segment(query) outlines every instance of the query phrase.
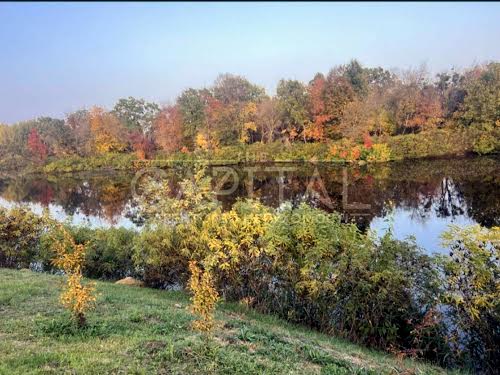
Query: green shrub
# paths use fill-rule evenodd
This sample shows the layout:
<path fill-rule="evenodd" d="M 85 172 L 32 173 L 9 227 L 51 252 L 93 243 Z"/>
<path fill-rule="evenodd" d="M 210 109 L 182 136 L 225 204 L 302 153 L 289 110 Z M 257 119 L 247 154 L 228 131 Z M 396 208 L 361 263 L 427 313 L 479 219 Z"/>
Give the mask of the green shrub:
<path fill-rule="evenodd" d="M 48 163 L 43 167 L 43 171 L 47 173 L 58 172 L 73 172 L 103 169 L 128 170 L 136 168 L 135 163 L 137 160 L 135 154 L 115 153 L 108 153 L 99 156 L 85 157 L 73 156 L 54 160 Z"/>
<path fill-rule="evenodd" d="M 135 268 L 133 260 L 133 242 L 136 235 L 135 231 L 122 228 L 116 228 L 89 230 L 85 228 L 77 228 L 74 232 L 77 240 L 82 241 L 88 241 L 84 273 L 88 277 L 106 279 L 120 279 L 127 276 L 136 276 Z"/>
<path fill-rule="evenodd" d="M 183 234 L 173 226 L 161 226 L 141 231 L 135 239 L 133 244 L 134 250 L 133 260 L 137 270 L 146 284 L 153 287 L 162 288 L 177 284 L 184 286 L 188 278 L 188 258 L 182 251 Z"/>
<path fill-rule="evenodd" d="M 483 154 L 498 152 L 500 148 L 498 129 L 486 130 L 473 127 L 469 128 L 462 128 L 458 127 L 453 129 L 436 129 L 415 134 L 401 135 L 383 138 L 388 145 L 391 151 L 391 159 L 396 160 L 409 159 L 427 157 L 434 157 L 454 155 L 461 155 L 473 152 Z"/>
<path fill-rule="evenodd" d="M 40 239 L 46 227 L 46 223 L 43 217 L 34 214 L 29 209 L 21 208 L 14 208 L 10 209 L 0 208 L 0 267 L 23 268 L 28 268 L 38 259 Z"/>
<path fill-rule="evenodd" d="M 84 276 L 93 278 L 106 279 L 119 279 L 128 276 L 135 276 L 136 272 L 133 260 L 133 242 L 136 235 L 135 231 L 123 228 L 93 229 L 86 227 L 77 226 L 73 227 L 67 225 L 66 228 L 74 238 L 77 244 L 86 244 L 85 262 L 83 272 Z M 43 266 L 43 270 L 51 270 L 52 266 L 51 261 L 54 255 L 52 250 L 54 245 L 51 236 L 47 234 L 42 236 L 40 250 L 38 257 Z"/>
<path fill-rule="evenodd" d="M 444 277 L 443 284 L 445 290 L 441 301 L 448 307 L 447 314 L 452 323 L 449 339 L 458 357 L 466 364 L 481 364 L 483 369 L 488 369 L 492 372 L 500 367 L 500 356 L 498 344 L 500 339 L 500 226 L 489 229 L 476 225 L 464 228 L 453 226 L 442 235 L 444 245 L 450 249 L 450 255 L 441 257 L 441 266 Z"/>
<path fill-rule="evenodd" d="M 387 235 L 378 243 L 360 233 L 354 224 L 342 224 L 338 214 L 328 214 L 301 204 L 297 209 L 287 208 L 278 214 L 267 235 L 268 245 L 272 254 L 273 268 L 271 277 L 275 278 L 274 292 L 268 292 L 274 299 L 269 305 L 278 307 L 278 313 L 292 320 L 315 326 L 327 332 L 333 332 L 356 341 L 382 348 L 395 347 L 402 349 L 412 347 L 413 343 L 412 331 L 423 319 L 435 296 L 436 274 L 432 260 L 421 252 L 414 243 L 397 241 Z"/>
<path fill-rule="evenodd" d="M 473 152 L 480 154 L 488 154 L 494 152 L 500 148 L 500 141 L 494 135 L 488 134 L 482 134 L 473 142 Z"/>

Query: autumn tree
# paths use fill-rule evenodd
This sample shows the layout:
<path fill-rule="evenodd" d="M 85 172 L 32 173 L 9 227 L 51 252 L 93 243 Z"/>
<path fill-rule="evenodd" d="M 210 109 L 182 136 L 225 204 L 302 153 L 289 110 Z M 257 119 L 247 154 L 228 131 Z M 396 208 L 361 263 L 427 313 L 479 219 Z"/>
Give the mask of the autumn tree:
<path fill-rule="evenodd" d="M 434 85 L 441 99 L 443 111 L 443 115 L 446 120 L 453 121 L 453 117 L 462 106 L 466 93 L 463 83 L 464 83 L 464 75 L 452 71 L 452 72 L 439 73 L 436 77 L 436 81 Z"/>
<path fill-rule="evenodd" d="M 390 89 L 395 83 L 397 78 L 394 73 L 391 72 L 380 67 L 376 67 L 374 68 L 364 68 L 365 72 L 366 80 L 369 92 L 375 92 L 382 96 L 385 91 Z"/>
<path fill-rule="evenodd" d="M 32 128 L 29 135 L 27 142 L 28 149 L 30 150 L 31 154 L 35 157 L 37 161 L 42 162 L 46 159 L 47 155 L 47 147 L 42 141 L 38 132 L 36 128 Z"/>
<path fill-rule="evenodd" d="M 355 92 L 351 85 L 350 81 L 344 76 L 344 71 L 340 66 L 331 70 L 328 74 L 325 82 L 324 95 L 325 111 L 328 116 L 328 120 L 326 126 L 326 135 L 330 138 L 338 134 L 338 128 L 343 116 L 346 107 L 355 97 Z"/>
<path fill-rule="evenodd" d="M 391 93 L 388 103 L 388 107 L 392 112 L 398 128 L 398 132 L 402 133 L 419 131 L 437 126 L 443 119 L 443 112 L 442 103 L 439 94 L 433 85 L 429 82 L 427 70 L 424 65 L 417 69 L 410 69 L 403 72 Z"/>
<path fill-rule="evenodd" d="M 381 89 L 378 85 L 374 86 L 368 85 L 368 92 L 364 97 L 356 98 L 345 106 L 338 130 L 342 136 L 353 140 L 360 141 L 371 135 L 392 135 L 396 129 L 395 123 L 391 114 L 387 107 L 387 93 L 390 92 L 388 88 Z"/>
<path fill-rule="evenodd" d="M 74 112 L 67 115 L 65 120 L 66 126 L 70 128 L 72 132 L 74 138 L 74 142 L 75 150 L 79 155 L 84 156 L 90 155 L 92 151 L 93 143 L 92 134 L 90 126 L 90 114 L 88 110 L 83 109 Z"/>
<path fill-rule="evenodd" d="M 63 120 L 47 117 L 41 117 L 34 120 L 24 121 L 10 126 L 9 137 L 9 143 L 8 148 L 10 153 L 29 157 L 33 155 L 28 146 L 28 139 L 33 129 L 35 129 L 38 135 L 45 145 L 47 155 L 62 156 L 70 154 L 74 152 L 73 137 L 70 129 L 65 125 Z"/>
<path fill-rule="evenodd" d="M 204 116 L 205 120 L 202 128 L 197 133 L 195 142 L 197 147 L 206 150 L 214 150 L 219 146 L 220 142 L 219 130 L 221 122 L 221 118 L 224 114 L 224 108 L 222 102 L 211 96 L 207 96 L 207 103 Z"/>
<path fill-rule="evenodd" d="M 222 74 L 217 77 L 212 90 L 214 98 L 226 105 L 235 103 L 259 102 L 265 95 L 264 89 L 251 83 L 245 77 L 229 74 Z"/>
<path fill-rule="evenodd" d="M 257 105 L 257 109 L 255 119 L 257 130 L 260 134 L 260 138 L 262 142 L 272 142 L 275 138 L 277 134 L 278 129 L 280 129 L 282 122 L 281 113 L 278 106 L 278 100 L 275 98 L 269 98 L 264 100 Z"/>
<path fill-rule="evenodd" d="M 11 153 L 12 141 L 14 131 L 14 127 L 3 124 L 0 124 L 0 158 L 2 158 L 6 157 Z"/>
<path fill-rule="evenodd" d="M 238 123 L 240 127 L 240 134 L 239 141 L 242 143 L 251 143 L 255 142 L 258 138 L 258 131 L 256 122 L 257 110 L 257 104 L 254 102 L 249 102 L 244 105 L 239 113 L 238 119 Z"/>
<path fill-rule="evenodd" d="M 59 157 L 71 154 L 74 152 L 74 139 L 71 130 L 65 125 L 64 120 L 48 117 L 39 117 L 33 124 L 37 129 L 40 135 L 47 146 L 49 155 L 59 156 Z"/>
<path fill-rule="evenodd" d="M 133 150 L 136 154 L 138 158 L 142 160 L 147 159 L 150 157 L 154 150 L 154 142 L 150 134 L 146 135 L 139 131 L 135 131 L 129 134 L 129 140 Z"/>
<path fill-rule="evenodd" d="M 357 99 L 346 105 L 341 121 L 338 127 L 338 131 L 342 134 L 342 136 L 356 141 L 360 141 L 364 135 L 369 133 L 370 129 L 370 123 L 371 111 L 367 107 L 367 102 Z"/>
<path fill-rule="evenodd" d="M 367 72 L 357 60 L 351 60 L 348 64 L 341 67 L 341 71 L 355 93 L 357 97 L 362 97 L 368 94 L 368 77 Z"/>
<path fill-rule="evenodd" d="M 325 87 L 326 81 L 324 75 L 320 73 L 318 73 L 307 87 L 309 100 L 309 109 L 312 121 L 305 130 L 305 136 L 309 139 L 321 141 L 325 138 L 325 126 L 329 119 L 329 116 L 326 111 L 325 100 Z"/>
<path fill-rule="evenodd" d="M 121 152 L 127 150 L 126 134 L 126 130 L 118 118 L 113 113 L 107 112 L 103 109 L 99 107 L 93 107 L 90 111 L 90 126 L 94 143 L 94 148 L 98 153 Z"/>
<path fill-rule="evenodd" d="M 183 135 L 182 128 L 182 116 L 178 106 L 165 106 L 160 112 L 154 122 L 153 129 L 153 133 L 157 144 L 160 148 L 168 153 L 172 153 L 180 150 L 182 146 Z"/>

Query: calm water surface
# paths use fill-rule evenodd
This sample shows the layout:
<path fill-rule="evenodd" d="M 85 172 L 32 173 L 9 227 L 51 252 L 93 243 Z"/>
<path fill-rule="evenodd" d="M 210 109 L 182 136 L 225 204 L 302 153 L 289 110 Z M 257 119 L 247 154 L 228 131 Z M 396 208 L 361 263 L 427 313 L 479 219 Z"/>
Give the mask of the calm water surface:
<path fill-rule="evenodd" d="M 214 177 L 214 183 L 223 193 L 218 197 L 226 209 L 239 197 L 254 197 L 275 208 L 287 200 L 295 204 L 305 201 L 324 210 L 341 212 L 345 221 L 355 221 L 362 230 L 373 230 L 381 235 L 391 224 L 397 238 L 402 239 L 414 234 L 418 244 L 430 253 L 441 251 L 439 235 L 450 224 L 470 224 L 477 223 L 489 227 L 500 224 L 500 158 L 494 157 L 411 161 L 358 167 L 308 163 L 288 164 L 245 165 L 227 168 L 213 168 L 209 171 Z M 134 216 L 133 197 L 134 191 L 140 192 L 141 178 L 137 179 L 135 173 L 111 172 L 100 172 L 43 176 L 0 176 L 0 206 L 9 207 L 18 204 L 26 204 L 37 213 L 47 206 L 55 218 L 96 227 L 122 226 L 127 227 L 141 227 Z M 179 180 L 190 175 L 191 168 L 185 166 L 162 171 L 163 178 L 168 178 L 174 195 Z M 158 175 L 158 171 L 144 171 L 141 173 Z"/>

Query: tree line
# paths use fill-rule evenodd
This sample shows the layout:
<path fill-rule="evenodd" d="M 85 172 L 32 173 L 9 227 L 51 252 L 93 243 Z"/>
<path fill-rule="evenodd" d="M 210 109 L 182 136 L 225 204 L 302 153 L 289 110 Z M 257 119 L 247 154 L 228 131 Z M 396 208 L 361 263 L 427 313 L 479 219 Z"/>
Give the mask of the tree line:
<path fill-rule="evenodd" d="M 464 127 L 475 127 L 487 131 L 500 127 L 500 62 L 478 65 L 460 72 L 450 71 L 431 77 L 425 67 L 398 72 L 389 71 L 380 67 L 368 68 L 353 60 L 347 64 L 334 67 L 326 74 L 318 73 L 306 84 L 297 80 L 280 80 L 274 96 L 267 95 L 263 88 L 238 75 L 221 74 L 210 87 L 199 89 L 190 88 L 181 93 L 173 104 L 163 106 L 131 97 L 120 99 L 110 111 L 98 106 L 67 114 L 64 120 L 44 117 L 11 125 L 0 125 L 0 159 L 16 155 L 43 162 L 48 156 L 62 157 L 68 155 L 88 156 L 116 152 L 135 152 L 139 158 L 145 159 L 160 151 L 168 154 L 176 152 L 191 152 L 198 149 L 212 150 L 226 146 L 259 142 L 327 142 L 340 139 L 369 143 L 371 137 L 390 136 L 422 132 L 437 128 L 453 130 Z"/>

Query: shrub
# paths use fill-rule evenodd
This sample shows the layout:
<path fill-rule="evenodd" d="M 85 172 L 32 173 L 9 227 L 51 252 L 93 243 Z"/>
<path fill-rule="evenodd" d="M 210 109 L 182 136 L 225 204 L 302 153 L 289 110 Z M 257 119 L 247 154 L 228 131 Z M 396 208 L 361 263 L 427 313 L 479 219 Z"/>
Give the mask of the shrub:
<path fill-rule="evenodd" d="M 103 169 L 128 170 L 136 168 L 135 162 L 137 161 L 137 157 L 133 154 L 115 153 L 108 153 L 98 156 L 86 157 L 72 156 L 55 160 L 46 164 L 43 168 L 43 171 L 47 173 L 58 172 L 73 172 Z"/>
<path fill-rule="evenodd" d="M 214 271 L 219 288 L 224 291 L 226 298 L 239 299 L 254 295 L 254 291 L 258 289 L 262 282 L 263 272 L 262 265 L 259 260 L 267 250 L 264 239 L 268 226 L 274 217 L 272 210 L 258 202 L 251 200 L 243 200 L 235 203 L 230 211 L 222 212 L 219 208 L 206 216 L 200 232 L 200 240 L 206 244 L 205 251 L 199 258 L 205 269 Z"/>
<path fill-rule="evenodd" d="M 8 209 L 0 208 L 0 266 L 14 268 L 28 268 L 38 259 L 40 238 L 47 227 L 44 218 L 36 215 L 27 209 L 23 208 L 16 208 Z"/>
<path fill-rule="evenodd" d="M 436 129 L 415 134 L 404 135 L 382 138 L 388 145 L 391 151 L 391 158 L 397 160 L 427 157 L 435 157 L 451 155 L 461 155 L 473 152 L 483 154 L 492 153 L 500 151 L 500 143 L 498 142 L 499 132 L 498 128 L 491 130 L 486 130 L 474 127 L 463 129 L 465 128 L 444 129 Z"/>
<path fill-rule="evenodd" d="M 85 260 L 82 270 L 84 276 L 92 278 L 107 279 L 119 279 L 128 276 L 134 276 L 137 274 L 133 258 L 134 252 L 134 240 L 137 234 L 134 230 L 130 230 L 123 228 L 95 229 L 81 226 L 76 226 L 64 225 L 65 230 L 69 232 L 74 239 L 76 244 L 85 244 L 86 249 L 85 254 Z M 52 259 L 55 255 L 53 250 L 54 246 L 54 236 L 48 233 L 41 236 L 39 255 L 37 259 L 41 262 L 42 267 L 46 272 L 53 268 Z"/>
<path fill-rule="evenodd" d="M 450 257 L 441 257 L 441 264 L 444 277 L 444 288 L 443 301 L 448 307 L 448 316 L 452 321 L 449 339 L 459 358 L 466 363 L 482 364 L 491 371 L 500 368 L 500 357 L 498 349 L 500 338 L 500 227 L 488 229 L 476 225 L 463 228 L 451 226 L 449 230 L 442 235 L 444 245 L 450 248 Z"/>
<path fill-rule="evenodd" d="M 85 259 L 85 245 L 76 243 L 72 235 L 65 229 L 63 225 L 54 223 L 51 232 L 53 239 L 53 248 L 55 256 L 52 262 L 54 266 L 60 268 L 64 273 L 67 278 L 67 283 L 61 295 L 61 303 L 70 311 L 78 326 L 83 327 L 86 323 L 86 313 L 93 305 L 96 299 L 93 294 L 95 288 L 93 283 L 85 285 L 82 282 L 83 277 L 82 270 Z"/>
<path fill-rule="evenodd" d="M 360 232 L 354 224 L 342 224 L 338 214 L 328 214 L 303 204 L 296 209 L 289 207 L 278 214 L 266 235 L 273 263 L 272 276 L 275 280 L 272 288 L 268 290 L 268 305 L 286 318 L 311 325 L 369 345 L 384 348 L 392 346 L 402 349 L 411 347 L 413 343 L 411 332 L 423 319 L 433 300 L 436 275 L 431 259 L 421 253 L 414 244 L 394 240 L 388 235 L 378 244 Z"/>
<path fill-rule="evenodd" d="M 378 144 L 373 144 L 366 157 L 366 161 L 371 162 L 385 162 L 390 160 L 391 158 L 391 151 L 387 144 L 376 143 Z"/>
<path fill-rule="evenodd" d="M 182 251 L 183 245 L 183 233 L 173 226 L 161 225 L 156 227 L 143 230 L 135 237 L 133 245 L 134 249 L 133 260 L 139 274 L 147 285 L 159 288 L 165 288 L 175 285 L 185 285 L 188 278 L 188 256 Z"/>
<path fill-rule="evenodd" d="M 202 271 L 197 265 L 196 261 L 189 261 L 189 268 L 190 273 L 189 286 L 193 295 L 191 299 L 192 303 L 191 310 L 194 314 L 198 315 L 200 319 L 193 321 L 193 328 L 197 330 L 206 332 L 211 330 L 214 325 L 213 313 L 217 302 L 219 298 L 219 294 L 215 288 L 213 277 L 211 271 L 207 270 Z"/>
<path fill-rule="evenodd" d="M 129 276 L 135 276 L 135 266 L 133 260 L 133 242 L 136 235 L 135 231 L 123 228 L 95 229 L 94 230 L 82 227 L 74 228 L 73 233 L 78 243 L 86 243 L 86 251 L 84 272 L 85 276 L 93 278 L 110 279 L 120 279 Z"/>
<path fill-rule="evenodd" d="M 482 134 L 474 141 L 473 146 L 473 151 L 479 154 L 488 154 L 494 152 L 498 148 L 500 148 L 499 142 L 496 137 L 490 134 Z"/>
<path fill-rule="evenodd" d="M 370 143 L 372 140 L 361 145 L 356 144 L 350 140 L 346 139 L 343 139 L 339 142 L 333 143 L 330 147 L 330 154 L 333 158 L 333 160 L 352 161 L 363 160 L 370 162 L 382 162 L 389 161 L 391 155 L 389 147 L 385 144 L 378 143 L 374 144 Z"/>

